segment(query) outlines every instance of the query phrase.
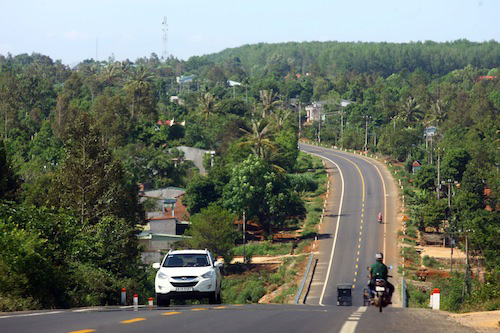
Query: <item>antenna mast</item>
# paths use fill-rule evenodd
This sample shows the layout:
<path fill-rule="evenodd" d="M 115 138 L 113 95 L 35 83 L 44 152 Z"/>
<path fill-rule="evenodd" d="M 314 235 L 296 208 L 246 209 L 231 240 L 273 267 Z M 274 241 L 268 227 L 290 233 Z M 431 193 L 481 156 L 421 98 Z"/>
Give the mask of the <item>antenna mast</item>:
<path fill-rule="evenodd" d="M 162 24 L 163 28 L 162 27 L 163 35 L 163 44 L 162 59 L 165 60 L 168 58 L 167 43 L 168 45 L 168 27 L 167 18 L 168 17 L 164 16 Z"/>

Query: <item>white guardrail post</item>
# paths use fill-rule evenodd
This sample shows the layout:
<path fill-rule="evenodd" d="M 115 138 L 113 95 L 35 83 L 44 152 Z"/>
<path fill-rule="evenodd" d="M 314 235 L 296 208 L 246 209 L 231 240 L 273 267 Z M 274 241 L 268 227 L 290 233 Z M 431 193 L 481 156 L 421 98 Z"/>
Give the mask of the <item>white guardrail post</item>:
<path fill-rule="evenodd" d="M 121 303 L 122 305 L 126 305 L 126 288 L 122 288 L 121 291 Z"/>
<path fill-rule="evenodd" d="M 431 294 L 431 306 L 433 310 L 439 310 L 440 308 L 440 291 L 438 288 L 434 288 L 433 292 Z"/>
<path fill-rule="evenodd" d="M 133 296 L 133 303 L 134 311 L 138 311 L 138 296 L 139 295 L 135 294 Z"/>

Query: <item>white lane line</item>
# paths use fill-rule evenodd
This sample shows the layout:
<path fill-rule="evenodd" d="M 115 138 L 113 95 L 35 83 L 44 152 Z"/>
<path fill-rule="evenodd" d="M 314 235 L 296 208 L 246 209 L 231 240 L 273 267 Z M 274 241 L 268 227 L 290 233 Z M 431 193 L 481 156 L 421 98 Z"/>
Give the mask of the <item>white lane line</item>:
<path fill-rule="evenodd" d="M 340 330 L 339 333 L 354 333 L 358 323 L 361 317 L 362 313 L 366 312 L 367 308 L 366 306 L 360 306 L 357 310 L 350 315 Z"/>
<path fill-rule="evenodd" d="M 0 316 L 0 319 L 10 318 L 21 317 L 28 317 L 33 316 L 46 315 L 62 313 L 64 311 L 50 311 L 52 312 L 47 312 L 33 313 L 14 315 Z"/>
<path fill-rule="evenodd" d="M 358 321 L 346 321 L 339 332 L 340 333 L 354 333 L 357 325 L 358 323 Z"/>
<path fill-rule="evenodd" d="M 338 164 L 326 157 L 314 153 L 308 152 L 321 158 L 329 161 L 335 165 L 339 171 L 341 178 L 342 188 L 341 197 L 339 205 L 339 209 L 337 217 L 337 222 L 335 234 L 334 241 L 331 252 L 327 273 L 321 294 L 319 304 L 324 307 L 323 300 L 327 285 L 331 271 L 332 264 L 334 256 L 336 244 L 338 236 L 338 232 L 340 224 L 342 208 L 344 196 L 344 179 L 342 171 Z"/>

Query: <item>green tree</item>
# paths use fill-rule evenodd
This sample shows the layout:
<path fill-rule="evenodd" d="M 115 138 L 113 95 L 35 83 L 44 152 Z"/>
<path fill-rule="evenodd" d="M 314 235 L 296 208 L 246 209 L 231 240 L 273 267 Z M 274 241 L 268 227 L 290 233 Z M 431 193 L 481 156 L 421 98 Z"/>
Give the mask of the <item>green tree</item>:
<path fill-rule="evenodd" d="M 263 111 L 262 117 L 264 118 L 270 114 L 271 114 L 274 109 L 280 104 L 281 104 L 281 101 L 277 99 L 277 93 L 275 92 L 271 89 L 267 90 L 261 90 L 259 93 Z"/>
<path fill-rule="evenodd" d="M 460 182 L 469 162 L 472 158 L 465 148 L 453 148 L 445 152 L 447 153 L 443 156 L 442 167 L 442 175 L 443 179 L 449 178 Z"/>
<path fill-rule="evenodd" d="M 272 134 L 270 125 L 265 118 L 260 120 L 252 121 L 252 128 L 250 131 L 243 128 L 241 129 L 245 134 L 242 139 L 243 141 L 237 144 L 240 147 L 245 147 L 249 146 L 257 157 L 261 158 L 264 157 L 265 150 L 276 151 L 277 147 L 275 143 L 271 139 Z"/>
<path fill-rule="evenodd" d="M 193 178 L 188 184 L 186 188 L 186 196 L 183 197 L 183 202 L 187 207 L 190 214 L 196 214 L 200 212 L 204 208 L 215 202 L 221 198 L 222 194 L 217 190 L 216 185 L 213 178 L 205 176 L 198 175 Z"/>
<path fill-rule="evenodd" d="M 192 225 L 188 231 L 190 237 L 189 242 L 193 248 L 206 248 L 212 252 L 215 256 L 223 256 L 225 264 L 229 264 L 233 256 L 231 251 L 235 244 L 238 234 L 234 226 L 235 216 L 225 209 L 215 204 L 208 205 L 208 207 L 201 209 L 200 213 L 193 215 L 191 218 Z"/>
<path fill-rule="evenodd" d="M 15 198 L 19 185 L 17 177 L 15 175 L 11 165 L 8 158 L 6 149 L 3 141 L 0 141 L 0 199 L 7 199 L 11 200 Z"/>
<path fill-rule="evenodd" d="M 200 98 L 199 99 L 199 104 L 198 108 L 200 113 L 204 115 L 206 124 L 208 122 L 208 118 L 213 114 L 218 104 L 215 96 L 209 92 L 205 92 L 207 93 L 202 94 Z"/>
<path fill-rule="evenodd" d="M 223 195 L 224 205 L 230 209 L 234 213 L 241 214 L 245 211 L 249 219 L 256 218 L 263 230 L 267 235 L 272 234 L 272 228 L 281 224 L 287 217 L 303 215 L 305 211 L 304 205 L 297 193 L 293 191 L 287 177 L 282 177 L 275 172 L 271 166 L 261 159 L 254 155 L 250 155 L 247 159 L 232 169 L 231 177 L 228 184 L 225 186 Z"/>
<path fill-rule="evenodd" d="M 77 120 L 69 132 L 67 141 L 65 145 L 67 156 L 56 172 L 56 179 L 51 188 L 51 192 L 58 201 L 50 203 L 57 207 L 73 208 L 80 213 L 82 225 L 86 219 L 92 224 L 96 224 L 101 217 L 108 215 L 125 218 L 132 225 L 143 222 L 143 212 L 138 200 L 137 194 L 138 190 L 135 185 L 128 184 L 120 162 L 114 159 L 110 153 L 101 142 L 101 135 L 93 123 L 90 115 L 83 113 Z"/>
<path fill-rule="evenodd" d="M 130 68 L 130 73 L 127 82 L 124 87 L 127 93 L 127 96 L 130 102 L 130 118 L 135 119 L 139 114 L 150 115 L 154 112 L 152 90 L 152 81 L 155 76 L 150 68 L 141 64 L 139 66 Z"/>
<path fill-rule="evenodd" d="M 415 185 L 419 188 L 423 190 L 426 190 L 430 188 L 434 188 L 435 186 L 436 181 L 437 177 L 437 173 L 436 168 L 432 165 L 423 165 L 419 170 L 413 177 L 415 182 Z"/>
<path fill-rule="evenodd" d="M 414 97 L 410 96 L 408 99 L 402 102 L 399 108 L 399 114 L 406 124 L 411 125 L 417 122 L 423 118 L 423 112 L 420 108 L 421 106 L 417 102 Z"/>

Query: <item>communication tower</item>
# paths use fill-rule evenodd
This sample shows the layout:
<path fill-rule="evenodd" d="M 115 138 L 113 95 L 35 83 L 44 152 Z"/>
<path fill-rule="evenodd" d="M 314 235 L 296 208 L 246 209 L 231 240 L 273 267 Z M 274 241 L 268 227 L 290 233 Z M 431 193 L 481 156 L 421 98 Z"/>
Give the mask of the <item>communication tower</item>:
<path fill-rule="evenodd" d="M 162 25 L 163 37 L 163 44 L 162 59 L 165 60 L 168 58 L 167 43 L 168 45 L 168 26 L 167 19 L 166 15 L 163 19 Z"/>

